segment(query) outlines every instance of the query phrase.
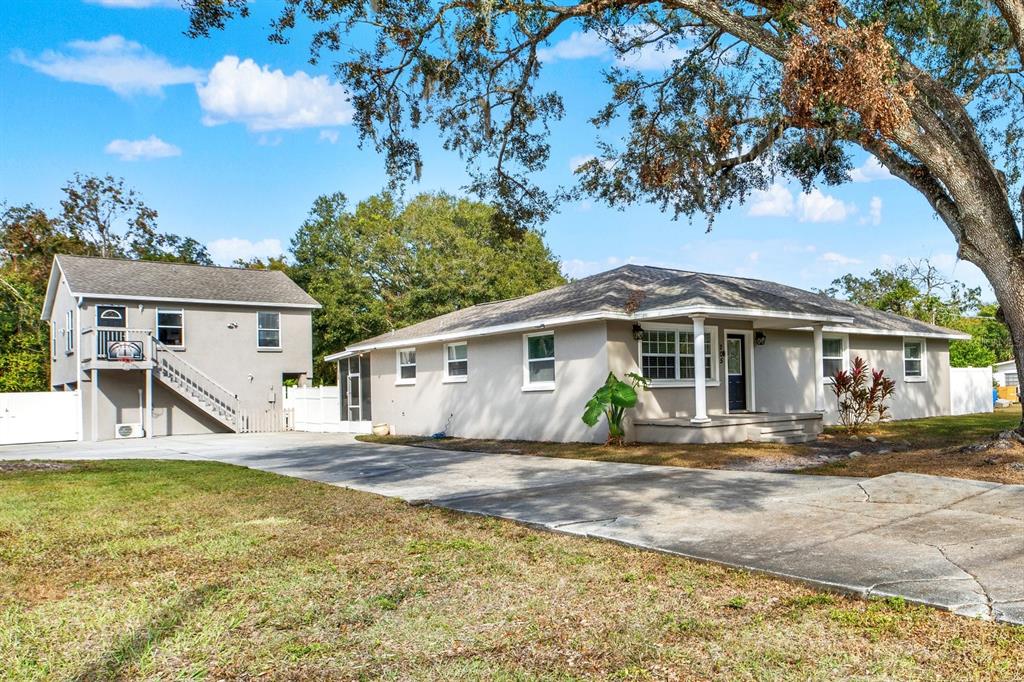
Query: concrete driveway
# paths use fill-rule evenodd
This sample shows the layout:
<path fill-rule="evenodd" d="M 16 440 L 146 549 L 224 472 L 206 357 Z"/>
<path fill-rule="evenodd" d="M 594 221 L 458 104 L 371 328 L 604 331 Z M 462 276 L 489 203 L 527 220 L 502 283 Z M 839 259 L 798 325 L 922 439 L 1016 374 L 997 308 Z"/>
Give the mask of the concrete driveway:
<path fill-rule="evenodd" d="M 688 469 L 362 444 L 345 435 L 285 433 L 277 434 L 197 436 L 99 443 L 71 443 L 0 447 L 0 459 L 87 459 L 130 458 L 215 460 L 473 513 L 505 518 L 561 532 L 601 538 L 796 579 L 819 586 L 867 595 L 896 596 L 945 608 L 961 614 L 1024 624 L 1024 487 L 911 474 L 894 474 L 867 479 Z"/>

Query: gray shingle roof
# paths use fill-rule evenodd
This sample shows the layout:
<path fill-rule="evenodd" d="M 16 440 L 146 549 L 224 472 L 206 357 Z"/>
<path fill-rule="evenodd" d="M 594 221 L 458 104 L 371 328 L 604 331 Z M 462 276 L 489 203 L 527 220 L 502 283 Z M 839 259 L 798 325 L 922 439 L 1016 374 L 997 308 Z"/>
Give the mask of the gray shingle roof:
<path fill-rule="evenodd" d="M 62 255 L 58 255 L 56 259 L 73 293 L 79 295 L 150 298 L 172 301 L 216 301 L 316 308 L 320 305 L 283 272 L 159 262 Z"/>
<path fill-rule="evenodd" d="M 822 321 L 831 327 L 884 330 L 894 333 L 933 335 L 960 335 L 954 331 L 774 282 L 637 265 L 627 265 L 528 296 L 465 308 L 354 344 L 349 349 L 363 350 L 380 345 L 477 332 L 490 328 L 567 318 L 588 317 L 596 319 L 627 316 L 627 307 L 635 307 L 636 317 L 669 309 L 741 309 L 778 313 L 801 319 Z"/>

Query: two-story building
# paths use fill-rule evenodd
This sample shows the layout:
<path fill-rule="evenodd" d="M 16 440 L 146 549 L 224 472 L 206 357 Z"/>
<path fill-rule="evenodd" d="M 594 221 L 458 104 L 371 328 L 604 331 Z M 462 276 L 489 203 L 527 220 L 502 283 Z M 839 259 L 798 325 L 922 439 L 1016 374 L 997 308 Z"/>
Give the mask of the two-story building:
<path fill-rule="evenodd" d="M 55 257 L 41 318 L 51 324 L 51 389 L 80 391 L 82 432 L 86 441 L 122 437 L 279 430 L 284 381 L 293 380 L 302 386 L 312 371 L 311 313 L 321 306 L 282 272 L 62 255 Z"/>

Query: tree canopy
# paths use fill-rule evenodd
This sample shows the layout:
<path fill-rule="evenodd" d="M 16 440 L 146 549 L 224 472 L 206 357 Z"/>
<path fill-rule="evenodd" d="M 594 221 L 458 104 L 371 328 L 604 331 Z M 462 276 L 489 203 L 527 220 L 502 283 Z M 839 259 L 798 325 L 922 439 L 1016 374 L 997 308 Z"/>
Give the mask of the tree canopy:
<path fill-rule="evenodd" d="M 352 94 L 354 122 L 363 140 L 382 153 L 396 183 L 418 177 L 423 164 L 416 132 L 430 125 L 446 147 L 465 158 L 476 194 L 493 199 L 508 216 L 520 221 L 543 220 L 567 193 L 585 191 L 617 206 L 647 200 L 677 215 L 711 217 L 782 175 L 797 179 L 805 186 L 847 182 L 853 148 L 864 150 L 926 200 L 958 243 L 958 256 L 978 265 L 991 282 L 1012 334 L 1020 369 L 1024 369 L 1024 244 L 1022 237 L 1022 135 L 1024 119 L 1024 4 L 1019 0 L 937 0 L 921 3 L 877 0 L 599 0 L 555 4 L 541 0 L 335 0 L 331 3 L 285 0 L 268 38 L 285 44 L 303 20 L 311 27 L 310 60 L 332 56 L 336 75 Z M 580 184 L 571 191 L 541 189 L 534 179 L 548 161 L 550 126 L 566 114 L 562 95 L 538 85 L 543 63 L 541 49 L 572 28 L 597 37 L 622 56 L 643 47 L 680 53 L 661 73 L 648 74 L 617 66 L 607 69 L 608 101 L 589 119 L 599 130 L 598 157 L 579 168 Z M 249 0 L 189 0 L 191 36 L 203 36 L 248 13 Z"/>
<path fill-rule="evenodd" d="M 191 238 L 160 232 L 157 227 L 157 212 L 146 205 L 140 195 L 119 178 L 75 174 L 63 189 L 62 212 L 53 216 L 32 205 L 0 206 L 0 392 L 21 391 L 44 391 L 49 389 L 49 328 L 39 318 L 54 255 L 58 253 L 211 264 L 212 260 L 205 246 Z"/>
<path fill-rule="evenodd" d="M 403 205 L 387 193 L 370 197 L 351 210 L 343 193 L 319 197 L 291 242 L 292 264 L 288 270 L 293 279 L 324 306 L 314 314 L 315 379 L 332 383 L 334 370 L 320 359 L 354 342 L 466 306 L 533 293 L 564 283 L 558 263 L 537 231 L 512 226 L 490 205 L 442 194 L 421 194 Z"/>

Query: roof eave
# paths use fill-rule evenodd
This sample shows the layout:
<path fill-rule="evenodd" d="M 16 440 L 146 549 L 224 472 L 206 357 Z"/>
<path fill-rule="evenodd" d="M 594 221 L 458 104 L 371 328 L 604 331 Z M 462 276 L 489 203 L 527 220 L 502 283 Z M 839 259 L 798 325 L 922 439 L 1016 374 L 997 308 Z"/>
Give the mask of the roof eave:
<path fill-rule="evenodd" d="M 805 313 L 699 305 L 667 309 L 655 309 L 632 314 L 608 312 L 604 311 L 501 325 L 494 325 L 471 330 L 463 330 L 394 340 L 382 339 L 373 343 L 362 342 L 348 347 L 343 351 L 324 357 L 328 361 L 341 359 L 345 353 L 352 354 L 369 351 L 403 347 L 420 344 L 438 343 L 471 338 L 557 327 L 596 321 L 631 321 L 660 318 L 700 315 L 714 316 L 719 315 L 784 319 L 817 323 L 850 323 L 854 318 L 834 315 L 822 315 Z"/>
<path fill-rule="evenodd" d="M 320 303 L 292 303 L 261 301 L 244 301 L 221 299 L 198 299 L 175 297 L 165 297 L 91 293 L 74 294 L 84 298 L 102 300 L 122 300 L 185 303 L 220 305 L 233 305 L 255 307 L 293 308 L 313 310 L 323 308 Z"/>

